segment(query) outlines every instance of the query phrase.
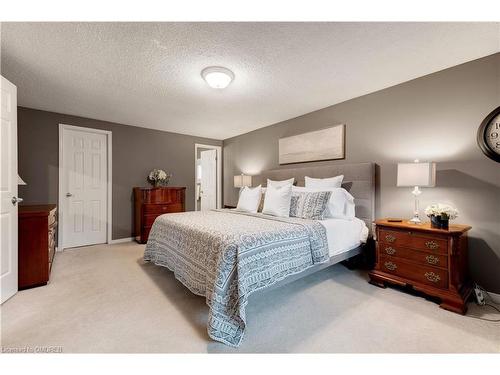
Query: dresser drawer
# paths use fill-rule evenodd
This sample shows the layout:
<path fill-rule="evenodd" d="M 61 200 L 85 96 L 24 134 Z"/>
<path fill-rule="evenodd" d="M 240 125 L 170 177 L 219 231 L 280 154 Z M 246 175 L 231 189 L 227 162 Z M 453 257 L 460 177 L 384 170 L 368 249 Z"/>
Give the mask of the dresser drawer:
<path fill-rule="evenodd" d="M 380 254 L 380 270 L 387 273 L 396 275 L 410 280 L 440 288 L 446 289 L 448 286 L 448 272 L 439 268 L 421 265 L 416 264 L 400 258 Z"/>
<path fill-rule="evenodd" d="M 417 234 L 412 234 L 411 237 L 412 237 L 411 246 L 412 248 L 419 249 L 435 253 L 448 254 L 448 243 L 446 239 L 435 237 L 428 237 Z"/>
<path fill-rule="evenodd" d="M 402 245 L 409 246 L 411 242 L 411 236 L 409 231 L 405 231 L 385 229 L 380 229 L 378 232 L 378 240 L 387 244 L 394 245 Z"/>
<path fill-rule="evenodd" d="M 401 258 L 413 261 L 421 264 L 434 266 L 448 269 L 448 257 L 445 255 L 422 251 L 384 243 L 379 243 L 379 250 L 381 255 L 389 255 L 394 257 Z"/>
<path fill-rule="evenodd" d="M 174 203 L 176 204 L 146 204 L 143 206 L 144 214 L 160 214 L 177 212 L 181 212 L 182 210 L 182 204 L 178 203 Z"/>
<path fill-rule="evenodd" d="M 379 232 L 379 241 L 384 247 L 384 244 L 391 246 L 394 245 L 428 251 L 436 253 L 447 254 L 448 250 L 448 244 L 447 240 L 436 236 L 431 237 L 423 235 L 415 231 L 404 231 L 381 229 Z"/>

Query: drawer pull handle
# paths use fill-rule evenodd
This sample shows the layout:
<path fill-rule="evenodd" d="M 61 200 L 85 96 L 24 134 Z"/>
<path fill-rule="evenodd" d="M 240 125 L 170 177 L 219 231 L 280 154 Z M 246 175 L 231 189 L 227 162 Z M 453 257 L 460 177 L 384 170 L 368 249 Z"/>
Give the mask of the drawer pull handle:
<path fill-rule="evenodd" d="M 441 279 L 439 275 L 434 273 L 435 272 L 427 272 L 426 271 L 425 276 L 429 281 L 436 283 L 440 281 Z"/>
<path fill-rule="evenodd" d="M 432 255 L 428 255 L 427 257 L 426 255 L 426 259 L 429 264 L 434 264 L 434 265 L 439 263 L 439 258 Z"/>
<path fill-rule="evenodd" d="M 396 269 L 397 269 L 397 265 L 395 263 L 391 262 L 385 262 L 384 264 L 386 268 L 392 271 Z"/>
<path fill-rule="evenodd" d="M 439 244 L 435 241 L 428 241 L 426 242 L 425 243 L 426 247 L 433 250 L 439 248 Z"/>
<path fill-rule="evenodd" d="M 391 235 L 386 235 L 385 238 L 387 242 L 391 243 L 395 241 L 396 239 L 396 237 Z"/>
<path fill-rule="evenodd" d="M 385 250 L 386 253 L 390 255 L 392 255 L 396 253 L 396 249 L 395 249 L 391 247 L 386 247 Z"/>

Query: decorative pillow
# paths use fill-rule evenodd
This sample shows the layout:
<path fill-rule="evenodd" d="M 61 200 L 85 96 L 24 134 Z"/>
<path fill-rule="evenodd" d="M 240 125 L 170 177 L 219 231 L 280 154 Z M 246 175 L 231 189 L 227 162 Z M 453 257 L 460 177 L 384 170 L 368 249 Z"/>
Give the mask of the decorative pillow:
<path fill-rule="evenodd" d="M 246 187 L 242 188 L 240 194 L 236 210 L 245 212 L 256 213 L 260 202 L 261 196 L 261 185 L 254 188 Z"/>
<path fill-rule="evenodd" d="M 344 176 L 345 175 L 340 175 L 335 177 L 327 178 L 313 178 L 306 176 L 305 179 L 305 187 L 308 188 L 322 189 L 325 188 L 341 188 L 342 183 Z"/>
<path fill-rule="evenodd" d="M 289 179 L 285 180 L 279 180 L 281 181 L 267 179 L 267 187 L 271 186 L 278 187 L 289 185 L 293 185 L 295 181 L 294 177 Z"/>
<path fill-rule="evenodd" d="M 264 201 L 264 205 L 262 213 L 274 216 L 285 217 L 289 217 L 292 192 L 292 185 L 289 185 L 280 187 L 269 186 L 267 187 Z"/>
<path fill-rule="evenodd" d="M 290 207 L 290 217 L 297 217 L 307 219 L 322 220 L 326 211 L 327 211 L 329 200 L 331 195 L 331 191 L 320 191 L 318 192 L 294 192 L 292 195 Z"/>
<path fill-rule="evenodd" d="M 293 187 L 293 194 L 308 192 L 329 191 L 331 192 L 331 194 L 327 207 L 326 211 L 324 213 L 324 218 L 338 218 L 343 219 L 350 220 L 354 219 L 355 215 L 355 208 L 354 197 L 346 190 L 342 188 L 329 188 L 317 189 L 302 187 Z"/>

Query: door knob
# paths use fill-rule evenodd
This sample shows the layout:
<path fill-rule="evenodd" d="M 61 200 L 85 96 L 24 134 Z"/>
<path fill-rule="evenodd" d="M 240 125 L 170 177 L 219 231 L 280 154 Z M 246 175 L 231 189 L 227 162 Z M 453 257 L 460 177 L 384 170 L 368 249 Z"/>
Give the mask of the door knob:
<path fill-rule="evenodd" d="M 22 198 L 18 197 L 12 197 L 12 200 L 11 201 L 13 205 L 16 205 L 16 203 L 20 203 L 24 200 Z"/>
<path fill-rule="evenodd" d="M 68 192 L 67 194 L 66 192 L 66 197 L 70 197 L 74 195 Z"/>

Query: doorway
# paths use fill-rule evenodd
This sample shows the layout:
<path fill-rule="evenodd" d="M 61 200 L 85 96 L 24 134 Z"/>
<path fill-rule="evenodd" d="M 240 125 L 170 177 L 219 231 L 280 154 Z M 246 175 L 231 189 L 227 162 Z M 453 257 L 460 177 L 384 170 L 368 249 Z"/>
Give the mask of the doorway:
<path fill-rule="evenodd" d="M 60 249 L 84 246 L 111 242 L 111 157 L 112 133 L 109 131 L 59 124 L 59 220 L 58 245 Z"/>
<path fill-rule="evenodd" d="M 221 189 L 222 184 L 221 173 L 222 165 L 221 150 L 221 146 L 216 146 L 200 144 L 195 144 L 195 210 L 197 211 L 221 208 L 221 202 L 222 198 Z"/>

